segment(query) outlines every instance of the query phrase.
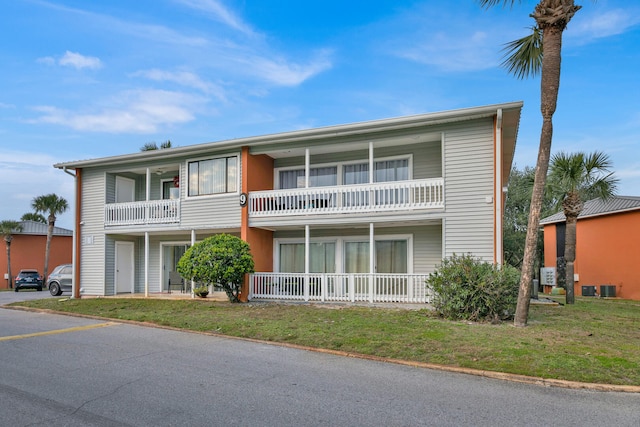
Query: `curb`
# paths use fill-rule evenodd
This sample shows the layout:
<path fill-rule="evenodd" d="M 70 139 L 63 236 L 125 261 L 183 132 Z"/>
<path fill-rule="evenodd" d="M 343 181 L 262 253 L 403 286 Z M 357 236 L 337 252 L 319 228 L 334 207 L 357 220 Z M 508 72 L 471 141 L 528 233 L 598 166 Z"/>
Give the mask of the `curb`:
<path fill-rule="evenodd" d="M 107 320 L 119 323 L 169 330 L 179 332 L 184 332 L 262 344 L 345 357 L 407 366 L 411 367 L 463 374 L 499 380 L 548 387 L 553 387 L 580 390 L 587 390 L 605 392 L 640 393 L 640 386 L 590 383 L 545 378 L 468 368 L 398 359 L 384 358 L 379 356 L 312 347 L 295 344 L 261 340 L 251 338 L 237 337 L 211 332 L 195 331 L 145 322 L 122 319 L 117 319 L 74 313 L 63 312 L 47 309 L 40 309 L 18 306 L 8 306 L 4 305 L 3 308 L 21 311 L 39 312 L 53 314 L 97 320 Z"/>

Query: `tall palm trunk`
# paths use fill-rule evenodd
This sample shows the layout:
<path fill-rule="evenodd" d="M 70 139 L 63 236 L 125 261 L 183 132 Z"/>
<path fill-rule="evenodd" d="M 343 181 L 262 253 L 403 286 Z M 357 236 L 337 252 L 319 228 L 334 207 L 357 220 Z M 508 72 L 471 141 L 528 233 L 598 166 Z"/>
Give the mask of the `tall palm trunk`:
<path fill-rule="evenodd" d="M 541 77 L 541 111 L 543 120 L 530 209 L 520 285 L 514 322 L 514 326 L 526 326 L 527 322 L 531 295 L 531 289 L 537 244 L 539 223 L 550 157 L 553 130 L 552 117 L 556 110 L 560 79 L 562 36 L 565 25 L 549 25 L 538 15 L 543 15 L 542 8 L 539 4 L 533 15 L 543 32 L 543 54 Z"/>
<path fill-rule="evenodd" d="M 48 276 L 48 267 L 49 263 L 50 251 L 51 244 L 56 217 L 51 214 L 48 218 L 48 224 L 46 246 L 45 251 L 45 255 L 43 277 L 43 282 L 46 283 Z"/>
<path fill-rule="evenodd" d="M 580 197 L 577 192 L 570 192 L 563 202 L 563 210 L 566 218 L 565 237 L 565 259 L 566 265 L 565 269 L 566 278 L 565 283 L 567 284 L 566 289 L 566 303 L 571 304 L 575 303 L 574 280 L 574 265 L 576 254 L 576 241 L 577 219 L 582 209 L 582 205 Z"/>
<path fill-rule="evenodd" d="M 10 250 L 11 246 L 12 236 L 6 236 L 5 238 L 7 258 L 7 264 L 8 284 L 8 288 L 11 289 L 13 288 L 13 281 L 11 269 L 11 263 Z"/>

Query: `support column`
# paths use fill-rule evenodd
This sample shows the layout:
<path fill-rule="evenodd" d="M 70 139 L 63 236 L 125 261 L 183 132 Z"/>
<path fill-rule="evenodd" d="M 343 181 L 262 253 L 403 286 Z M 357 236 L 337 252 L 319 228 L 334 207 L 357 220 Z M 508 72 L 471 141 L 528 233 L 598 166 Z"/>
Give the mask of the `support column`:
<path fill-rule="evenodd" d="M 375 179 L 374 172 L 374 168 L 375 164 L 374 159 L 374 153 L 373 142 L 369 142 L 369 183 L 372 184 L 374 183 L 374 177 Z"/>
<path fill-rule="evenodd" d="M 144 259 L 145 257 L 144 264 L 144 285 L 145 297 L 149 297 L 149 280 L 148 282 L 149 274 L 149 232 L 145 232 L 145 242 Z"/>
<path fill-rule="evenodd" d="M 310 229 L 309 225 L 305 225 L 305 264 L 304 287 L 304 300 L 307 301 L 309 300 L 309 284 L 310 262 L 310 258 L 309 260 L 310 252 Z"/>
<path fill-rule="evenodd" d="M 194 229 L 192 229 L 191 232 L 191 246 L 194 246 L 196 242 L 196 233 Z M 191 281 L 191 297 L 194 298 L 195 298 L 194 290 L 195 284 L 195 283 L 192 279 Z"/>
<path fill-rule="evenodd" d="M 369 302 L 373 304 L 374 296 L 374 290 L 375 282 L 374 278 L 375 270 L 375 254 L 376 254 L 374 230 L 374 224 L 370 222 L 369 227 L 369 282 Z"/>
<path fill-rule="evenodd" d="M 495 128 L 495 190 L 494 194 L 495 230 L 495 248 L 494 263 L 501 266 L 503 262 L 503 253 L 502 212 L 504 197 L 502 186 L 502 121 L 503 115 L 502 109 L 498 109 L 497 112 Z"/>

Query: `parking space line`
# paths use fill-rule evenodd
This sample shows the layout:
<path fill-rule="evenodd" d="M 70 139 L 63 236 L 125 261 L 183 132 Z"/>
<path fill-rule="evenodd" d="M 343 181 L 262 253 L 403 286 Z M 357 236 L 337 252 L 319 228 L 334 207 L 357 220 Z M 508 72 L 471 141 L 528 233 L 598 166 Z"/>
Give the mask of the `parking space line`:
<path fill-rule="evenodd" d="M 92 329 L 111 326 L 118 325 L 120 324 L 116 322 L 107 322 L 103 323 L 83 326 L 56 330 L 33 333 L 2 337 L 0 337 L 0 341 L 5 341 L 22 339 L 34 337 L 50 335 L 59 334 Z"/>

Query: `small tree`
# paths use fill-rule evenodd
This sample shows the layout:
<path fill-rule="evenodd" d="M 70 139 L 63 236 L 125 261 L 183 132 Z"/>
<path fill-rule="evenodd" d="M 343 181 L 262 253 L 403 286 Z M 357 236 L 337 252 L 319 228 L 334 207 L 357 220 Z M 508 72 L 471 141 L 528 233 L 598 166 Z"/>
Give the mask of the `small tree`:
<path fill-rule="evenodd" d="M 229 298 L 230 302 L 239 302 L 239 293 L 246 274 L 254 272 L 254 263 L 248 243 L 235 236 L 224 234 L 218 234 L 205 239 L 189 248 L 178 262 L 177 271 L 182 277 L 200 284 L 213 285 L 223 289 Z"/>
<path fill-rule="evenodd" d="M 2 235 L 4 239 L 6 247 L 7 262 L 8 286 L 11 290 L 12 286 L 11 260 L 10 253 L 11 243 L 13 238 L 12 234 L 18 232 L 22 231 L 22 226 L 19 222 L 11 220 L 4 220 L 0 222 L 0 235 Z"/>
<path fill-rule="evenodd" d="M 589 154 L 580 152 L 572 154 L 561 152 L 553 156 L 551 160 L 549 182 L 549 187 L 561 206 L 566 219 L 565 236 L 564 268 L 566 295 L 566 303 L 571 304 L 575 303 L 574 290 L 574 265 L 576 253 L 576 240 L 577 220 L 583 208 L 583 201 L 596 197 L 605 200 L 615 194 L 618 179 L 613 176 L 612 163 L 608 155 L 602 152 L 596 151 Z"/>
<path fill-rule="evenodd" d="M 487 321 L 498 321 L 512 318 L 515 312 L 518 293 L 519 272 L 516 268 L 506 265 L 499 267 L 480 260 L 470 255 L 459 256 L 454 254 L 451 258 L 444 259 L 441 265 L 436 268 L 435 272 L 430 274 L 426 285 L 433 295 L 432 303 L 437 313 L 448 319 L 456 320 Z"/>

